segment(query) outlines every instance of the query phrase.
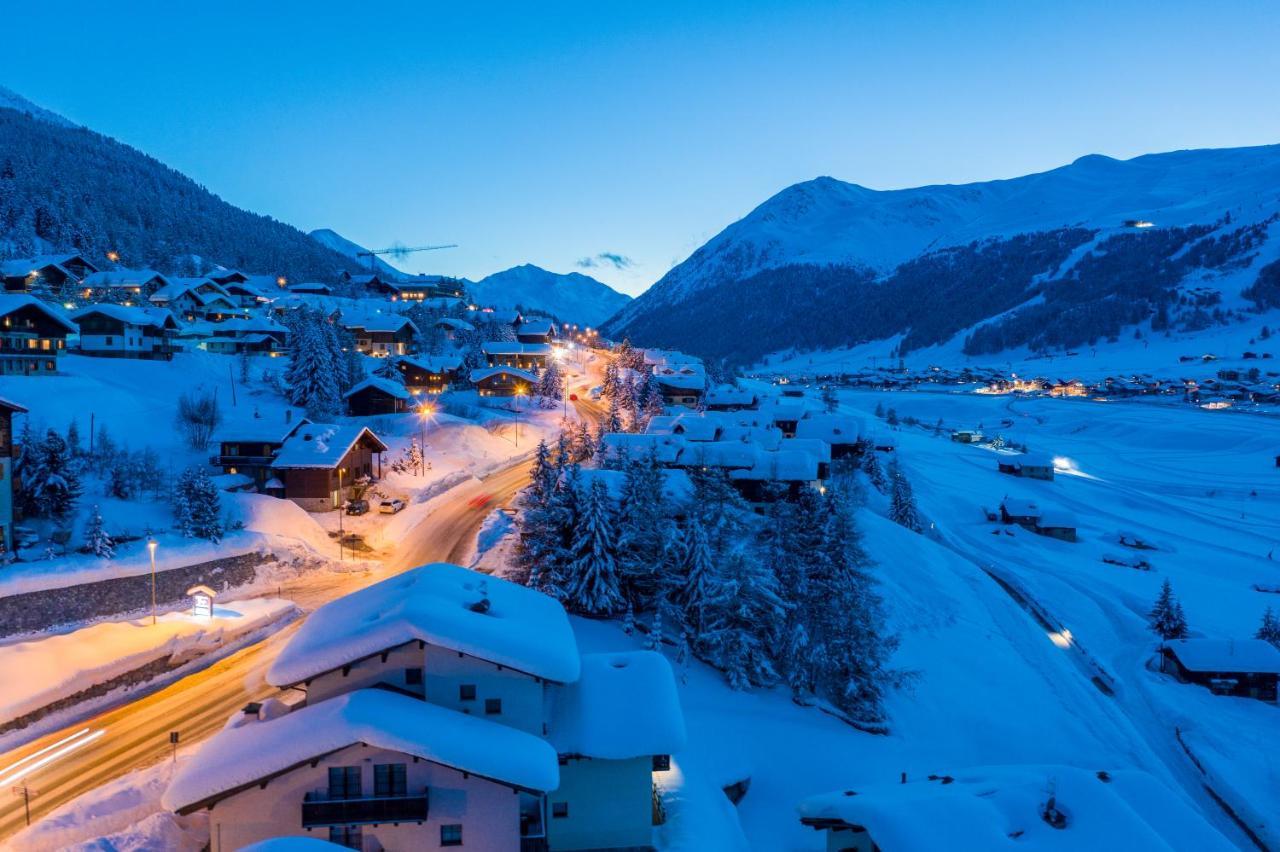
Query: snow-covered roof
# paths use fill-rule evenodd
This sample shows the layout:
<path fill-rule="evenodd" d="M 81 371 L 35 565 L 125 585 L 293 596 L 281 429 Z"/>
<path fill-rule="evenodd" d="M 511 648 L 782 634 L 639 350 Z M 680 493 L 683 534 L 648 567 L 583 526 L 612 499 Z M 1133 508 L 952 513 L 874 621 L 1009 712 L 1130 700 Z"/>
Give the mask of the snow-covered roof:
<path fill-rule="evenodd" d="M 1041 514 L 1041 511 L 1033 501 L 1023 499 L 1005 498 L 1001 504 L 1001 508 L 1008 514 L 1012 516 L 1023 517 L 1034 517 L 1038 518 Z"/>
<path fill-rule="evenodd" d="M 684 747 L 686 739 L 684 719 L 671 666 L 661 654 L 651 651 L 583 654 L 580 680 L 556 690 L 547 737 L 559 754 L 618 760 L 676 752 Z"/>
<path fill-rule="evenodd" d="M 1201 672 L 1223 672 L 1280 673 L 1280 650 L 1263 639 L 1229 639 L 1195 638 L 1168 641 L 1166 645 L 1186 670 Z"/>
<path fill-rule="evenodd" d="M 538 380 L 537 376 L 530 372 L 522 369 L 500 366 L 474 369 L 469 373 L 469 380 L 474 384 L 497 375 L 505 374 L 530 384 L 535 384 Z"/>
<path fill-rule="evenodd" d="M 684 467 L 697 466 L 731 468 L 749 468 L 754 467 L 762 451 L 757 445 L 740 441 L 711 441 L 686 444 L 680 452 L 677 463 Z"/>
<path fill-rule="evenodd" d="M 782 448 L 786 450 L 805 452 L 815 457 L 819 462 L 828 463 L 832 460 L 832 448 L 830 443 L 817 438 L 806 438 L 797 436 L 796 438 L 786 440 Z"/>
<path fill-rule="evenodd" d="M 680 435 L 690 442 L 715 441 L 719 436 L 722 424 L 717 419 L 690 414 L 679 414 L 677 415 L 657 415 L 650 419 L 645 431 L 649 434 L 669 434 Z"/>
<path fill-rule="evenodd" d="M 386 690 L 360 689 L 307 706 L 267 721 L 246 718 L 240 725 L 230 725 L 205 742 L 196 755 L 180 766 L 161 799 L 164 808 L 180 812 L 206 804 L 320 756 L 360 743 L 402 753 L 518 787 L 538 791 L 554 790 L 560 784 L 556 752 L 546 741 L 524 731 Z"/>
<path fill-rule="evenodd" d="M 550 320 L 540 319 L 532 319 L 521 322 L 516 333 L 523 335 L 549 335 L 554 333 L 554 325 Z"/>
<path fill-rule="evenodd" d="M 811 414 L 797 422 L 796 431 L 796 438 L 816 438 L 831 444 L 851 444 L 858 440 L 863 428 L 861 419 L 853 415 L 825 414 Z"/>
<path fill-rule="evenodd" d="M 482 344 L 482 351 L 488 355 L 512 355 L 549 356 L 551 352 L 551 345 L 544 343 L 523 343 L 511 341 L 487 341 Z"/>
<path fill-rule="evenodd" d="M 624 452 L 634 458 L 645 458 L 651 453 L 656 453 L 657 461 L 662 464 L 674 463 L 685 445 L 683 439 L 677 436 L 648 434 L 618 433 L 608 433 L 603 436 L 602 451 L 606 458 L 615 458 Z"/>
<path fill-rule="evenodd" d="M 1052 765 L 983 767 L 944 776 L 825 794 L 804 800 L 799 807 L 802 822 L 818 827 L 858 827 L 866 830 L 869 840 L 885 852 L 946 848 L 1032 852 L 1064 852 L 1078 850 L 1229 850 L 1235 848 L 1184 800 L 1147 773 L 1134 770 L 1094 772 L 1074 767 Z M 1067 821 L 1061 828 L 1049 825 L 1042 816 L 1050 796 Z"/>
<path fill-rule="evenodd" d="M 159 280 L 162 286 L 169 284 L 169 279 L 152 269 L 132 269 L 120 268 L 91 273 L 83 279 L 83 285 L 88 288 L 135 287 L 140 287 L 154 280 Z"/>
<path fill-rule="evenodd" d="M 653 374 L 659 384 L 678 389 L 705 389 L 707 379 L 704 366 L 697 363 L 682 363 L 669 365 L 657 365 L 653 367 Z"/>
<path fill-rule="evenodd" d="M 321 282 L 302 282 L 288 285 L 288 289 L 292 292 L 328 294 L 332 292 L 332 287 L 328 284 Z"/>
<path fill-rule="evenodd" d="M 790 482 L 812 482 L 818 479 L 818 459 L 807 451 L 785 449 L 772 452 L 759 452 L 753 465 L 749 468 L 730 470 L 730 478 L 737 480 Z"/>
<path fill-rule="evenodd" d="M 63 266 L 61 262 L 46 260 L 42 262 L 40 258 L 31 258 L 29 259 L 13 259 L 0 261 L 0 276 L 9 278 L 28 277 L 31 273 L 50 267 L 54 267 L 74 280 L 76 276 Z"/>
<path fill-rule="evenodd" d="M 305 427 L 295 431 L 283 444 L 272 465 L 273 468 L 334 468 L 358 442 L 367 435 L 375 444 L 375 452 L 385 452 L 388 447 L 367 427 L 356 424 L 328 424 L 310 423 Z"/>
<path fill-rule="evenodd" d="M 1078 525 L 1076 518 L 1073 514 L 1063 510 L 1053 508 L 1041 510 L 1036 524 L 1039 529 L 1075 529 Z"/>
<path fill-rule="evenodd" d="M 0 317 L 6 316 L 26 307 L 32 307 L 45 314 L 48 318 L 64 327 L 68 331 L 73 333 L 78 332 L 78 327 L 59 310 L 30 294 L 12 293 L 14 294 L 0 294 Z"/>
<path fill-rule="evenodd" d="M 215 443 L 282 443 L 295 431 L 311 422 L 304 417 L 290 421 L 274 418 L 255 418 L 246 416 L 225 421 L 216 428 L 211 440 Z"/>
<path fill-rule="evenodd" d="M 404 356 L 399 357 L 398 361 L 406 362 L 426 372 L 437 373 L 459 369 L 462 364 L 462 355 L 455 354 L 453 355 L 426 355 Z"/>
<path fill-rule="evenodd" d="M 780 449 L 785 439 L 783 433 L 778 427 L 770 425 L 766 426 L 730 424 L 721 428 L 720 441 L 736 441 L 757 444 L 762 450 L 775 451 Z"/>
<path fill-rule="evenodd" d="M 418 331 L 417 326 L 407 317 L 401 314 L 374 314 L 350 319 L 344 318 L 342 322 L 343 326 L 349 329 L 362 329 L 369 332 L 397 332 L 406 326 L 410 327 L 415 333 Z"/>
<path fill-rule="evenodd" d="M 29 409 L 20 404 L 4 398 L 0 398 L 0 407 L 18 413 L 28 413 Z"/>
<path fill-rule="evenodd" d="M 511 309 L 486 309 L 481 312 L 481 318 L 488 321 L 501 323 L 516 324 L 522 317 L 518 311 Z"/>
<path fill-rule="evenodd" d="M 668 350 L 653 348 L 646 348 L 643 357 L 646 365 L 671 365 L 686 364 L 701 365 L 702 361 L 698 357 L 674 350 Z"/>
<path fill-rule="evenodd" d="M 435 320 L 434 325 L 460 331 L 474 331 L 475 329 L 473 325 L 467 321 L 452 317 L 440 317 Z"/>
<path fill-rule="evenodd" d="M 267 674 L 268 682 L 280 686 L 292 685 L 351 662 L 414 640 L 466 654 L 553 681 L 570 683 L 578 678 L 580 667 L 577 645 L 565 611 L 558 601 L 524 586 L 447 563 L 423 565 L 326 604 L 311 615 L 273 663 Z M 481 613 L 471 607 L 487 596 L 491 606 Z"/>
<path fill-rule="evenodd" d="M 744 388 L 738 388 L 731 385 L 718 385 L 709 389 L 706 396 L 706 403 L 708 407 L 721 406 L 751 406 L 756 404 L 757 398 L 754 392 Z"/>
<path fill-rule="evenodd" d="M 71 314 L 71 319 L 78 323 L 84 317 L 96 314 L 103 315 L 122 323 L 141 327 L 176 328 L 178 324 L 170 311 L 163 308 L 147 308 L 127 306 L 108 303 L 85 306 Z"/>
<path fill-rule="evenodd" d="M 288 334 L 289 328 L 267 316 L 253 316 L 242 319 L 229 319 L 216 325 L 216 329 L 225 333 L 243 334 L 252 333 L 262 333 L 275 335 Z"/>
<path fill-rule="evenodd" d="M 370 376 L 355 385 L 344 394 L 344 398 L 348 398 L 368 388 L 374 388 L 395 398 L 407 400 L 412 396 L 404 386 L 394 381 L 378 376 Z"/>
<path fill-rule="evenodd" d="M 231 491 L 251 486 L 254 482 L 249 476 L 239 473 L 227 473 L 211 476 L 210 480 L 218 490 Z"/>

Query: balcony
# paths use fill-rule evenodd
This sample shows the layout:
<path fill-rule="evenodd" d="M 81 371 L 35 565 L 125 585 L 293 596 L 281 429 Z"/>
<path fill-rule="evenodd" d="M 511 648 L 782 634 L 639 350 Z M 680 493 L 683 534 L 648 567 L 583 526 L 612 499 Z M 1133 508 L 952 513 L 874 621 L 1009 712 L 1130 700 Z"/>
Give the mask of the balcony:
<path fill-rule="evenodd" d="M 240 466 L 249 467 L 270 466 L 275 460 L 275 456 L 239 455 L 227 455 L 217 454 L 210 456 L 210 464 L 215 466 L 236 467 Z"/>
<path fill-rule="evenodd" d="M 316 791 L 306 794 L 302 806 L 302 826 L 306 828 L 341 825 L 408 822 L 425 822 L 428 814 L 428 792 L 425 787 L 420 794 L 384 797 L 330 798 L 327 791 Z"/>

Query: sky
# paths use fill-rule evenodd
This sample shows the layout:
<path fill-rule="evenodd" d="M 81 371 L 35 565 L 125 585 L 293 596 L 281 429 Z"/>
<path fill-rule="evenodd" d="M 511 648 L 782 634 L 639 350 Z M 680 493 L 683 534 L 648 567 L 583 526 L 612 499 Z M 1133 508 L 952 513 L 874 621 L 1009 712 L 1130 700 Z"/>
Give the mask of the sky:
<path fill-rule="evenodd" d="M 225 2 L 196 4 L 9 0 L 3 13 L 5 30 L 28 37 L 7 39 L 0 84 L 49 109 L 147 152 L 235 204 L 309 230 L 326 226 L 367 247 L 458 243 L 458 248 L 409 255 L 403 269 L 476 278 L 527 261 L 558 272 L 582 271 L 635 296 L 722 229 L 791 183 L 826 175 L 880 189 L 1009 177 L 1056 167 L 1090 152 L 1125 158 L 1158 151 L 1280 143 L 1280 4 L 1273 2 L 870 2 L 763 2 L 429 3 Z"/>

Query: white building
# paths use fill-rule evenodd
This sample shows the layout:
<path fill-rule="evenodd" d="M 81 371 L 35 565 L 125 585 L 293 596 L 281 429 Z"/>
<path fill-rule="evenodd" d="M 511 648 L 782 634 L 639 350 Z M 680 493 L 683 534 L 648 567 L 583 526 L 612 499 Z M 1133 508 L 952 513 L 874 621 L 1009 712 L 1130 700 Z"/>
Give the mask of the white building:
<path fill-rule="evenodd" d="M 104 357 L 150 358 L 170 359 L 178 348 L 174 343 L 180 326 L 168 309 L 158 308 L 128 307 L 116 304 L 103 303 L 85 307 L 72 314 L 71 319 L 79 326 L 79 350 L 80 354 Z"/>
<path fill-rule="evenodd" d="M 435 849 L 458 844 L 486 850 L 651 849 L 654 775 L 668 770 L 670 754 L 683 746 L 685 731 L 672 673 L 665 659 L 652 651 L 581 656 L 561 604 L 531 589 L 441 562 L 417 568 L 323 606 L 310 617 L 277 658 L 266 677 L 275 686 L 305 690 L 305 707 L 282 714 L 256 711 L 216 737 L 181 770 L 166 794 L 165 805 L 183 814 L 209 808 L 213 852 L 277 836 L 314 836 L 359 849 Z"/>

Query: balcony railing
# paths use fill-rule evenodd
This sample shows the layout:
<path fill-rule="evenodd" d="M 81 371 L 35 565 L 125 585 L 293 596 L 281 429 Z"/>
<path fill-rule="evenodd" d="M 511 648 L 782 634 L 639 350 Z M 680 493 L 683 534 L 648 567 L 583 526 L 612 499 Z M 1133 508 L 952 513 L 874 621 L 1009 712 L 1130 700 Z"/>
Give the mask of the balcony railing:
<path fill-rule="evenodd" d="M 219 454 L 210 456 L 210 464 L 217 466 L 268 466 L 274 462 L 275 456 L 241 455 L 224 455 Z"/>
<path fill-rule="evenodd" d="M 407 822 L 424 822 L 428 817 L 428 792 L 425 787 L 420 794 L 382 797 L 331 798 L 327 791 L 317 791 L 306 794 L 302 806 L 302 824 L 303 828 L 337 825 Z"/>

